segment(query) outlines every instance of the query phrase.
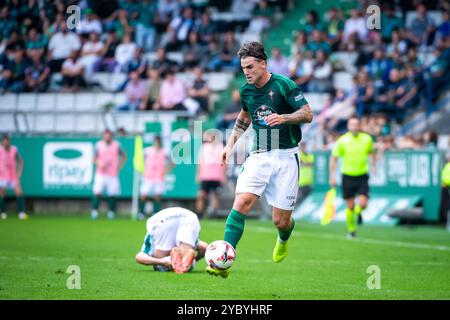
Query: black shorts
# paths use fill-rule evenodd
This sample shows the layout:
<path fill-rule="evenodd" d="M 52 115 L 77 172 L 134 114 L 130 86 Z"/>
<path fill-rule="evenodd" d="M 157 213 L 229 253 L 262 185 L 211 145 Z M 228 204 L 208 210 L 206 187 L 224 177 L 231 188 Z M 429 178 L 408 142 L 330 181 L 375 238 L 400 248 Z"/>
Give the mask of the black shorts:
<path fill-rule="evenodd" d="M 368 181 L 369 177 L 367 174 L 359 176 L 351 176 L 343 174 L 342 177 L 342 191 L 344 199 L 349 199 L 353 198 L 358 195 L 364 195 L 368 197 L 369 189 Z"/>
<path fill-rule="evenodd" d="M 217 188 L 218 190 L 221 186 L 221 183 L 218 181 L 202 181 L 200 187 L 200 189 L 208 193 L 211 191 L 217 192 Z"/>

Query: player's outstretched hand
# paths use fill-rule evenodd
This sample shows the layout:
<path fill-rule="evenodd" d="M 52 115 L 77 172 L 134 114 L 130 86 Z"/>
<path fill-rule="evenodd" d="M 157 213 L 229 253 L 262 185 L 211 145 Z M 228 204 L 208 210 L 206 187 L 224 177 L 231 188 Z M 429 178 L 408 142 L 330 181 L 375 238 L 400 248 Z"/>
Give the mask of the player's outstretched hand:
<path fill-rule="evenodd" d="M 274 126 L 283 124 L 286 120 L 285 119 L 282 115 L 276 114 L 272 114 L 266 117 L 265 118 L 266 123 L 270 126 Z"/>
<path fill-rule="evenodd" d="M 233 148 L 228 146 L 225 146 L 222 150 L 220 154 L 220 158 L 221 164 L 222 166 L 227 164 L 230 157 L 232 153 Z"/>

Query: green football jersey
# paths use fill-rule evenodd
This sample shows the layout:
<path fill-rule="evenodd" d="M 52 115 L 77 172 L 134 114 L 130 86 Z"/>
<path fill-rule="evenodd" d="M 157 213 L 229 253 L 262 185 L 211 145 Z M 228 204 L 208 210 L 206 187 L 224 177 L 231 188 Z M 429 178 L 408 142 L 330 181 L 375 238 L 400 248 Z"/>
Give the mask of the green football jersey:
<path fill-rule="evenodd" d="M 265 121 L 265 117 L 275 113 L 278 114 L 289 114 L 294 112 L 307 104 L 303 94 L 295 82 L 288 78 L 277 74 L 271 74 L 269 81 L 261 88 L 257 88 L 256 86 L 246 83 L 240 87 L 242 109 L 251 114 L 252 126 L 254 131 L 253 150 L 260 150 L 285 149 L 296 147 L 300 141 L 302 137 L 301 129 L 299 124 L 284 124 L 270 127 Z"/>

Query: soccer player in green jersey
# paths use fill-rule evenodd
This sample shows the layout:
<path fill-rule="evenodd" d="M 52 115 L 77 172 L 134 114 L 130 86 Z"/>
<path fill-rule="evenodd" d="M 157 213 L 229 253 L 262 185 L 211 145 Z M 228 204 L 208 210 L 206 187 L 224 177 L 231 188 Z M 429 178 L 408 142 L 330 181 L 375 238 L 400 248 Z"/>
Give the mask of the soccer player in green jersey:
<path fill-rule="evenodd" d="M 313 114 L 299 87 L 290 79 L 280 75 L 270 73 L 267 69 L 267 57 L 263 45 L 258 42 L 245 42 L 238 52 L 242 68 L 247 81 L 240 89 L 242 109 L 226 145 L 221 153 L 222 164 L 226 164 L 232 153 L 234 144 L 248 128 L 252 124 L 254 136 L 253 149 L 243 165 L 237 182 L 233 206 L 226 221 L 224 240 L 236 248 L 244 230 L 245 219 L 257 199 L 264 194 L 267 201 L 273 208 L 272 220 L 278 231 L 278 236 L 273 255 L 273 262 L 281 262 L 287 256 L 287 242 L 294 227 L 294 220 L 290 217 L 296 202 L 299 167 L 298 150 L 297 146 L 301 139 L 301 133 L 300 124 L 312 122 Z M 207 266 L 207 273 L 227 278 L 230 270 L 217 270 Z"/>
<path fill-rule="evenodd" d="M 339 156 L 342 160 L 342 164 L 341 168 L 342 176 L 342 191 L 343 197 L 346 203 L 346 217 L 348 233 L 348 238 L 351 239 L 356 236 L 356 218 L 361 219 L 361 213 L 366 208 L 368 203 L 369 189 L 368 183 L 369 177 L 369 155 L 371 155 L 372 172 L 376 171 L 376 158 L 373 149 L 373 140 L 370 135 L 360 130 L 360 120 L 356 117 L 351 117 L 347 122 L 348 131 L 337 140 L 332 152 L 329 168 L 329 180 L 330 186 L 335 187 L 336 183 L 334 174 L 336 167 L 336 161 Z M 355 204 L 355 199 L 357 195 L 359 204 Z"/>

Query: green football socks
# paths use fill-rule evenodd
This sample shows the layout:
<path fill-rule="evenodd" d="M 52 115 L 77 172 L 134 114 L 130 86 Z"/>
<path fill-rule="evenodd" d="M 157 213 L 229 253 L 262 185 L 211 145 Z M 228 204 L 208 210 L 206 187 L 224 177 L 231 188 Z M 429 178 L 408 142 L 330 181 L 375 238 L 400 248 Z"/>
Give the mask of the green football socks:
<path fill-rule="evenodd" d="M 288 229 L 282 230 L 283 229 L 278 229 L 278 233 L 279 237 L 282 242 L 286 242 L 289 238 L 295 226 L 295 222 L 292 218 L 291 220 L 291 225 Z"/>
<path fill-rule="evenodd" d="M 233 209 L 232 209 L 226 221 L 226 224 L 224 240 L 229 242 L 235 249 L 243 233 L 245 224 L 245 220 L 246 216 L 243 214 Z"/>

